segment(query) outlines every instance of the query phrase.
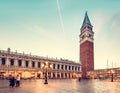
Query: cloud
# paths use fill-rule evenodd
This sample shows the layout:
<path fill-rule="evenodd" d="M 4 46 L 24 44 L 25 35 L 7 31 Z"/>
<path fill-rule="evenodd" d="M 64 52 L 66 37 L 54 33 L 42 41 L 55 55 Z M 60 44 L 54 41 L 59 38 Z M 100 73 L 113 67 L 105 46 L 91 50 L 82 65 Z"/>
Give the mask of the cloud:
<path fill-rule="evenodd" d="M 114 15 L 113 16 L 109 22 L 109 26 L 110 26 L 109 30 L 111 33 L 109 38 L 112 38 L 111 41 L 113 44 L 119 45 L 120 48 L 120 44 L 118 43 L 120 40 L 120 13 L 117 13 Z"/>
<path fill-rule="evenodd" d="M 95 67 L 98 68 L 106 68 L 107 66 L 107 59 L 112 62 L 113 60 L 113 64 L 119 60 L 120 60 L 118 56 L 119 54 L 120 56 L 119 50 L 120 52 L 119 46 L 120 48 L 120 44 L 118 43 L 120 40 L 119 36 L 120 34 L 120 21 L 119 23 L 120 17 L 118 13 L 117 15 L 112 12 L 102 11 L 98 11 L 100 12 L 95 12 L 94 15 L 93 23 L 95 35 Z"/>
<path fill-rule="evenodd" d="M 41 26 L 37 25 L 33 25 L 33 26 L 28 27 L 28 31 L 29 31 L 43 35 L 47 35 L 48 31 L 46 31 L 46 29 Z"/>
<path fill-rule="evenodd" d="M 95 33 L 96 31 L 98 35 L 99 34 L 104 31 L 104 28 L 107 24 L 110 19 L 111 19 L 112 15 L 111 13 L 104 11 L 95 11 L 93 14 L 93 24 L 95 31 Z M 108 17 L 108 15 L 109 15 L 109 16 Z"/>

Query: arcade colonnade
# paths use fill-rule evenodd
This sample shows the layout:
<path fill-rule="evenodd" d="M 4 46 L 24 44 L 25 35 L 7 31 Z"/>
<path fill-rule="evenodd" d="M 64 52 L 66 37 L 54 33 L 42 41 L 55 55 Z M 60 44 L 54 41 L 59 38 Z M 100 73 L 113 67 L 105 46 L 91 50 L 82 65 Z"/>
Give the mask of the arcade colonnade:
<path fill-rule="evenodd" d="M 20 74 L 22 78 L 44 78 L 45 71 L 46 71 L 42 66 L 43 63 L 47 61 L 48 63 L 48 64 L 52 65 L 50 69 L 50 67 L 47 68 L 47 73 L 49 78 L 53 79 L 58 78 L 64 79 L 71 78 L 76 78 L 80 77 L 80 71 L 81 73 L 80 64 L 73 61 L 71 61 L 64 59 L 56 59 L 58 58 L 54 59 L 55 58 L 42 57 L 29 54 L 19 53 L 15 52 L 11 52 L 9 48 L 7 51 L 1 50 L 0 51 L 0 77 L 5 76 L 3 77 L 8 77 L 10 75 L 15 75 Z"/>

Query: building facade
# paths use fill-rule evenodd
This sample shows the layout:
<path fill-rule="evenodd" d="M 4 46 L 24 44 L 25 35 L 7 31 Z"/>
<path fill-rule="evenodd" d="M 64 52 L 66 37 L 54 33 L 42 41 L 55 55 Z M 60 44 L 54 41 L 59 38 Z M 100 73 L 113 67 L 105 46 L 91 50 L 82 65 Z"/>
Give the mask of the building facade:
<path fill-rule="evenodd" d="M 45 75 L 45 70 L 42 66 L 47 60 L 48 64 L 52 65 L 50 69 L 50 67 L 47 68 L 47 73 L 49 78 L 53 79 L 57 78 L 62 79 L 74 78 L 78 78 L 80 75 L 80 65 L 79 63 L 75 63 L 75 62 L 63 59 L 57 59 L 56 57 L 56 59 L 45 57 L 36 56 L 29 54 L 20 53 L 14 52 L 11 51 L 9 47 L 7 51 L 1 50 L 0 51 L 0 76 L 1 78 L 5 77 L 9 77 L 9 75 L 12 75 L 17 76 L 15 75 L 20 74 L 22 78 L 43 78 L 45 77 L 44 73 Z"/>
<path fill-rule="evenodd" d="M 101 69 L 97 69 L 93 71 L 88 71 L 87 73 L 87 77 L 93 79 L 106 79 L 111 80 L 113 75 L 114 82 L 115 81 L 120 81 L 120 67 L 115 67 L 117 68 L 111 68 Z"/>
<path fill-rule="evenodd" d="M 82 72 L 82 78 L 86 78 L 87 76 L 87 72 L 90 71 L 94 71 L 94 40 L 93 36 L 94 38 L 94 33 L 92 28 L 94 27 L 92 26 L 88 16 L 86 11 L 85 16 L 82 26 L 80 30 L 80 36 L 79 34 L 80 40 L 80 60 Z"/>

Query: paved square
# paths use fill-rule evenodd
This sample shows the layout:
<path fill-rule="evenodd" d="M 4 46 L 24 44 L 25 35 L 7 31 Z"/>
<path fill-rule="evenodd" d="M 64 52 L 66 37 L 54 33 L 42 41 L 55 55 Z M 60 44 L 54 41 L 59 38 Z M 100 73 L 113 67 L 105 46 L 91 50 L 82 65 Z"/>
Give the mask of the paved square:
<path fill-rule="evenodd" d="M 21 82 L 21 86 L 19 87 L 9 88 L 9 81 L 7 80 L 0 80 L 0 93 L 120 93 L 120 82 L 107 82 L 96 80 L 81 80 L 79 83 L 78 80 L 73 79 L 69 80 L 63 79 L 65 80 L 49 80 L 48 83 L 50 84 L 44 84 L 44 80 L 22 80 Z"/>

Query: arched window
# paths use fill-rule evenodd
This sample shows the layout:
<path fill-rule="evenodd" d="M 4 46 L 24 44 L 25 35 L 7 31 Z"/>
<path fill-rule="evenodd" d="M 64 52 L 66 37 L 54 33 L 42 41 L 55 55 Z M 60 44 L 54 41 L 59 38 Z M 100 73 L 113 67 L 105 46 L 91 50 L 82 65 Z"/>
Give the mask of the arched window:
<path fill-rule="evenodd" d="M 25 61 L 25 66 L 28 67 L 29 65 L 29 61 Z"/>
<path fill-rule="evenodd" d="M 18 65 L 19 67 L 22 66 L 22 60 L 18 60 Z"/>
<path fill-rule="evenodd" d="M 42 67 L 41 66 L 40 62 L 38 62 L 38 68 Z"/>
<path fill-rule="evenodd" d="M 71 66 L 69 66 L 69 70 L 71 70 Z"/>
<path fill-rule="evenodd" d="M 63 76 L 63 73 L 61 73 L 61 78 L 65 78 Z"/>
<path fill-rule="evenodd" d="M 65 70 L 67 70 L 67 65 L 65 65 Z"/>
<path fill-rule="evenodd" d="M 5 65 L 6 61 L 6 59 L 4 58 L 0 59 L 2 60 L 2 65 Z"/>
<path fill-rule="evenodd" d="M 55 64 L 53 64 L 53 69 L 55 69 Z"/>
<path fill-rule="evenodd" d="M 59 63 L 57 66 L 57 69 L 61 68 L 60 67 Z"/>
<path fill-rule="evenodd" d="M 35 62 L 33 60 L 32 62 L 32 66 L 34 69 L 35 65 Z"/>
<path fill-rule="evenodd" d="M 75 66 L 75 71 L 77 71 L 77 66 Z"/>
<path fill-rule="evenodd" d="M 10 66 L 14 66 L 14 59 L 10 59 Z"/>
<path fill-rule="evenodd" d="M 64 69 L 64 65 L 61 65 L 61 69 L 63 70 Z"/>
<path fill-rule="evenodd" d="M 74 66 L 72 66 L 72 70 L 74 70 Z"/>
<path fill-rule="evenodd" d="M 80 71 L 80 67 L 78 67 L 78 71 Z"/>

